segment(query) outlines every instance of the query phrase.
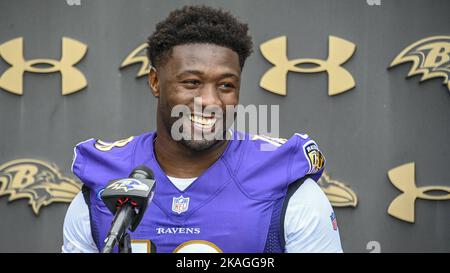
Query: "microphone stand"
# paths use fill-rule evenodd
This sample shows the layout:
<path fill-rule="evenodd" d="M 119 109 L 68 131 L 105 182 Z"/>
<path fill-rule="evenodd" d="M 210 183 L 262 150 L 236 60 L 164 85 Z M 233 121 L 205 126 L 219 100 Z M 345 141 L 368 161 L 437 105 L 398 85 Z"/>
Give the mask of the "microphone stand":
<path fill-rule="evenodd" d="M 122 237 L 120 241 L 119 242 L 119 247 L 118 245 L 119 251 L 119 253 L 132 253 L 131 242 L 129 233 L 126 232 Z"/>
<path fill-rule="evenodd" d="M 110 229 L 104 242 L 102 253 L 109 253 L 113 252 L 116 245 L 118 246 L 119 253 L 132 253 L 130 234 L 126 233 L 129 229 L 132 233 L 136 229 L 143 217 L 149 202 L 153 198 L 155 183 L 153 171 L 142 165 L 137 167 L 133 170 L 128 178 L 111 180 L 101 194 L 101 198 L 111 213 L 115 215 L 111 225 Z M 129 189 L 133 192 L 128 192 Z"/>
<path fill-rule="evenodd" d="M 103 249 L 102 253 L 112 253 L 115 245 L 119 242 L 119 253 L 131 253 L 131 242 L 129 234 L 126 232 L 131 224 L 132 220 L 131 213 L 128 211 L 135 209 L 131 205 L 127 203 L 119 210 L 114 219 L 107 237 L 105 240 L 105 245 Z M 116 222 L 123 223 L 123 225 L 117 225 Z"/>

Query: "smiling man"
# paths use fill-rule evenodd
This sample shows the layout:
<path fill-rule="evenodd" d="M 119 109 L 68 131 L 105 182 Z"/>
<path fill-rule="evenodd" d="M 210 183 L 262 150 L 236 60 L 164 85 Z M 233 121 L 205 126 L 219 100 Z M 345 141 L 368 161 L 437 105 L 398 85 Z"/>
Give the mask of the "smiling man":
<path fill-rule="evenodd" d="M 110 180 L 128 176 L 136 166 L 145 165 L 153 170 L 157 184 L 154 197 L 137 229 L 130 234 L 135 246 L 143 242 L 149 242 L 161 252 L 343 252 L 333 210 L 328 200 L 316 182 L 321 176 L 325 163 L 316 143 L 304 134 L 295 134 L 288 140 L 276 139 L 250 135 L 229 129 L 227 118 L 236 114 L 230 109 L 238 104 L 242 71 L 246 59 L 252 51 L 252 43 L 246 26 L 227 12 L 203 6 L 188 6 L 173 12 L 157 26 L 155 31 L 149 38 L 149 57 L 152 67 L 148 78 L 152 93 L 157 100 L 157 131 L 111 143 L 91 139 L 76 145 L 73 171 L 84 184 L 82 193 L 76 196 L 69 208 L 65 219 L 63 252 L 100 252 L 113 217 L 98 195 Z M 173 116 L 174 109 L 181 106 L 186 110 L 181 116 Z M 261 149 L 261 145 L 272 145 L 272 149 Z"/>

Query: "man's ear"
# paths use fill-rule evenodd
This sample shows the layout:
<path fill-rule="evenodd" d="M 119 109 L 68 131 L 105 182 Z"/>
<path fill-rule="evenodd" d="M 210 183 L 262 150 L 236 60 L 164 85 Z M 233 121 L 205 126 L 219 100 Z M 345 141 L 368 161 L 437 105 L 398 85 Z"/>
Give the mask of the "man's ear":
<path fill-rule="evenodd" d="M 159 86 L 159 82 L 157 74 L 156 69 L 152 66 L 148 75 L 148 82 L 151 89 L 152 93 L 154 96 L 154 97 L 159 98 L 160 93 Z"/>

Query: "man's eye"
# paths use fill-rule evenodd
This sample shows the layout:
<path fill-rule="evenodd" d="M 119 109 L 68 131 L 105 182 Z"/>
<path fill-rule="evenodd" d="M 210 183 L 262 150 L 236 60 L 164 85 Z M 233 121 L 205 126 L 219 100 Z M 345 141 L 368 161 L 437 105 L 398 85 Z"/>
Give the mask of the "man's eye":
<path fill-rule="evenodd" d="M 198 86 L 200 83 L 200 81 L 198 80 L 184 80 L 186 81 L 182 81 L 182 82 L 185 86 L 192 87 Z"/>
<path fill-rule="evenodd" d="M 223 83 L 218 86 L 222 89 L 231 89 L 236 87 L 231 83 Z"/>

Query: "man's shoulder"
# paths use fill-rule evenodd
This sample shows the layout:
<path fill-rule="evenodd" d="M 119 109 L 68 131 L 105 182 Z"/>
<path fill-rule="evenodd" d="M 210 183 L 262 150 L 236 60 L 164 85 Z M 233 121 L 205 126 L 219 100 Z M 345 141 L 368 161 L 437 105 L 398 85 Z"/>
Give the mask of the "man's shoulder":
<path fill-rule="evenodd" d="M 131 166 L 137 146 L 143 145 L 152 139 L 154 132 L 149 132 L 136 136 L 132 136 L 121 139 L 120 140 L 108 141 L 92 138 L 77 144 L 74 149 L 74 156 L 72 166 L 72 171 L 76 176 L 80 178 L 82 182 L 91 188 L 95 187 L 96 181 L 99 181 L 101 176 L 101 181 L 105 181 L 109 176 L 114 175 L 118 177 L 125 175 L 127 175 L 130 170 Z"/>
<path fill-rule="evenodd" d="M 107 156 L 111 154 L 116 154 L 127 151 L 138 142 L 152 137 L 155 132 L 148 132 L 135 136 L 131 136 L 116 140 L 105 140 L 98 138 L 91 138 L 83 141 L 75 145 L 75 150 L 81 150 L 84 152 L 89 152 L 92 154 L 97 154 Z"/>
<path fill-rule="evenodd" d="M 321 173 L 324 163 L 323 157 L 318 149 L 315 141 L 311 139 L 308 135 L 296 133 L 292 135 L 289 139 L 270 137 L 268 136 L 241 134 L 241 140 L 246 144 L 241 145 L 242 152 L 236 160 L 238 161 L 235 172 L 237 178 L 245 190 L 251 195 L 262 197 L 264 199 L 274 199 L 282 197 L 285 193 L 289 184 L 306 175 Z"/>

